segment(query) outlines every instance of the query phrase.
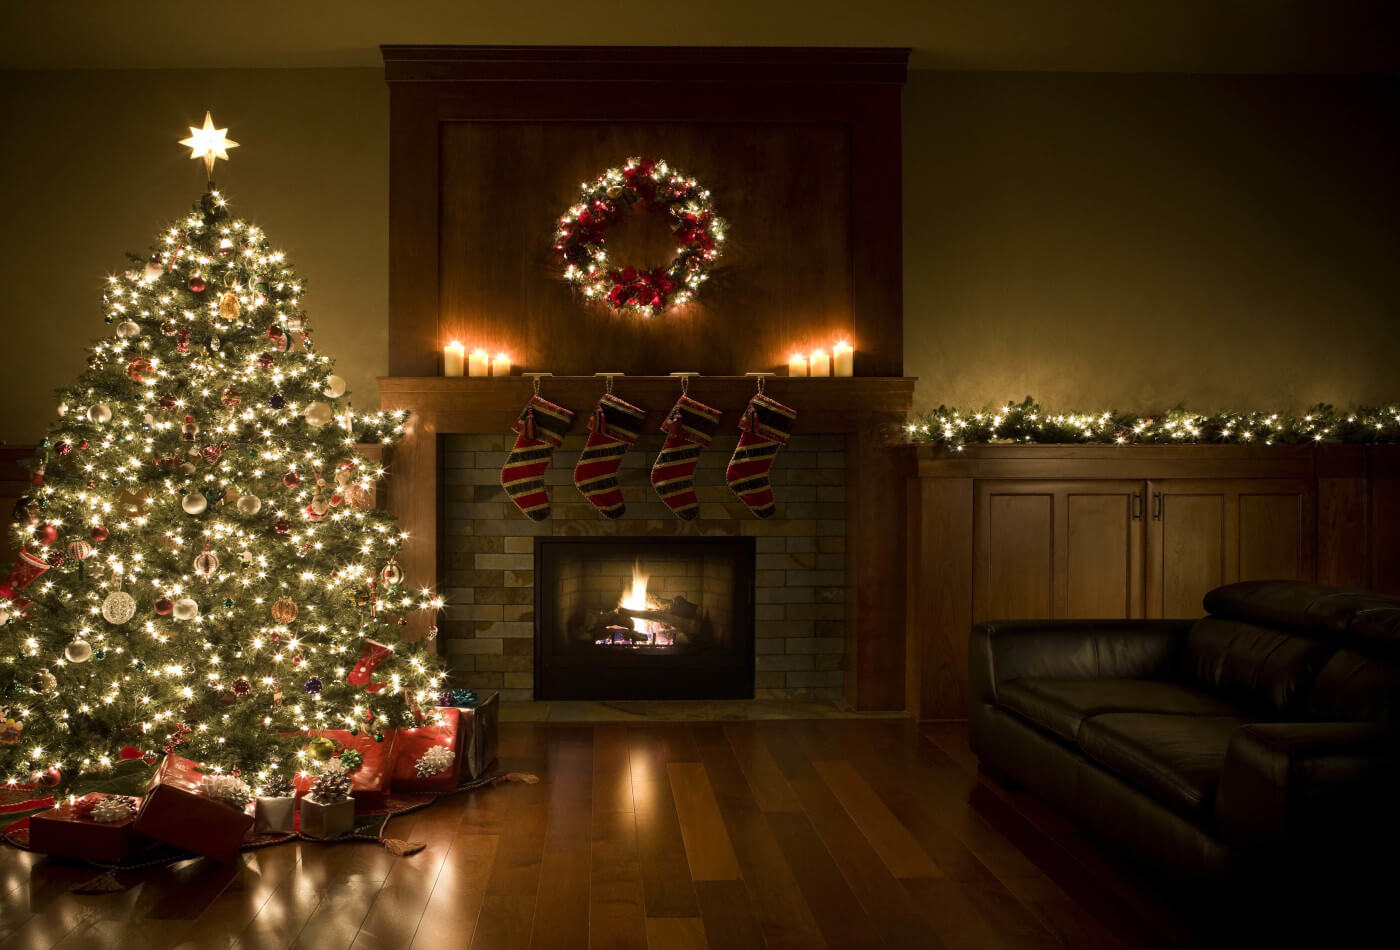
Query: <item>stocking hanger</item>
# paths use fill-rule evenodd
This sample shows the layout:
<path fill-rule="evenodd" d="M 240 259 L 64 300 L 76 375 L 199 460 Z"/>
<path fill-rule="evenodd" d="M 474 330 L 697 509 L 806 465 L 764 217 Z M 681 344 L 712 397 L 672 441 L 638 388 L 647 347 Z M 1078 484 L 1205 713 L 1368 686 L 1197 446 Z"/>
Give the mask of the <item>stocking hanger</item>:
<path fill-rule="evenodd" d="M 756 377 L 757 393 L 761 395 L 765 393 L 765 384 L 767 378 L 776 374 L 769 372 L 750 372 L 745 374 L 747 377 Z"/>
<path fill-rule="evenodd" d="M 615 372 L 597 372 L 593 376 L 605 378 L 605 393 L 609 395 L 613 394 L 615 378 L 626 375 L 625 373 Z"/>
<path fill-rule="evenodd" d="M 681 390 L 682 396 L 688 396 L 689 382 L 691 377 L 702 375 L 696 372 L 671 372 L 670 376 L 680 378 L 681 384 Z"/>
<path fill-rule="evenodd" d="M 542 378 L 552 376 L 552 373 L 544 372 L 532 372 L 530 373 L 522 373 L 522 375 L 531 379 L 532 383 L 533 395 L 539 396 L 541 391 L 541 382 Z"/>

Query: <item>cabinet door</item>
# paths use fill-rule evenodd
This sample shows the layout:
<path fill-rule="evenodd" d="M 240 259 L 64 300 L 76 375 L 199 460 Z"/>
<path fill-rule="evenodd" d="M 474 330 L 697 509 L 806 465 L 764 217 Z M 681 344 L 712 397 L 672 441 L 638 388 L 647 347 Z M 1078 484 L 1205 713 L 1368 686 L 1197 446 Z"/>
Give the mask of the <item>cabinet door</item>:
<path fill-rule="evenodd" d="M 1150 617 L 1195 617 L 1202 614 L 1202 596 L 1214 587 L 1242 580 L 1269 579 L 1314 580 L 1316 499 L 1313 482 L 1294 479 L 1211 479 L 1149 481 L 1150 513 L 1148 524 L 1147 610 Z"/>
<path fill-rule="evenodd" d="M 1136 481 L 996 481 L 978 482 L 974 508 L 974 619 L 1115 618 L 1143 616 L 1142 567 L 1144 483 Z"/>

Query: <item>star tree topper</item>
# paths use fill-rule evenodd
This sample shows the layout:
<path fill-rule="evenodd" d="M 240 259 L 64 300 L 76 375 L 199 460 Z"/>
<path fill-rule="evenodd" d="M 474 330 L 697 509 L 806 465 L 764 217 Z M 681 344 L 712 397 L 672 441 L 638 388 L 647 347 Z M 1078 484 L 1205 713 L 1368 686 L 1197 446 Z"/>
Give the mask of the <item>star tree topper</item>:
<path fill-rule="evenodd" d="M 203 158 L 205 163 L 208 176 L 212 179 L 215 160 L 220 159 L 228 160 L 227 149 L 236 147 L 240 144 L 227 138 L 227 128 L 215 129 L 210 112 L 206 111 L 203 128 L 189 127 L 191 135 L 178 143 L 192 149 L 191 159 Z"/>

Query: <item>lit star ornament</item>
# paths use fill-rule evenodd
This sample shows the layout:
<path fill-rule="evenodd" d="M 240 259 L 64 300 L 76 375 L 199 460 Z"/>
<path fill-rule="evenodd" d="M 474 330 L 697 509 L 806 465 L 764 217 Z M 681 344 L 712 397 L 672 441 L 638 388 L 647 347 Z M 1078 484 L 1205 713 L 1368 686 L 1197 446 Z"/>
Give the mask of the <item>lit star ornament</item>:
<path fill-rule="evenodd" d="M 227 139 L 228 128 L 215 129 L 210 112 L 206 111 L 203 128 L 189 127 L 191 135 L 178 143 L 192 149 L 191 159 L 204 159 L 208 176 L 212 179 L 215 160 L 220 159 L 228 160 L 227 150 L 238 146 L 239 143 Z"/>

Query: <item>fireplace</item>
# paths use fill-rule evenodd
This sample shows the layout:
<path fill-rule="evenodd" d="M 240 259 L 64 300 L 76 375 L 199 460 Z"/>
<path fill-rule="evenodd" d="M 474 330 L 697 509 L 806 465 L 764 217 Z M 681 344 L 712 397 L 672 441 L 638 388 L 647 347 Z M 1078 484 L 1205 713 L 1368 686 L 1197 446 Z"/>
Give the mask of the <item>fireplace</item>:
<path fill-rule="evenodd" d="M 754 692 L 754 539 L 745 537 L 558 537 L 535 539 L 535 694 L 538 699 L 585 700 L 753 698 Z"/>

